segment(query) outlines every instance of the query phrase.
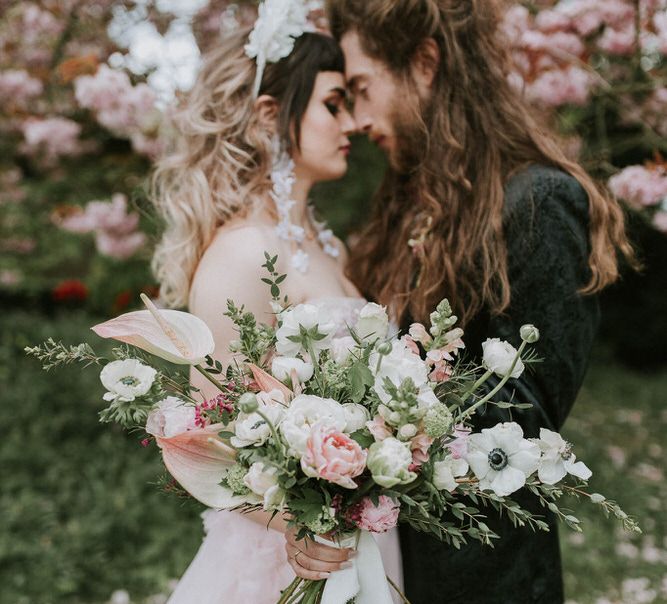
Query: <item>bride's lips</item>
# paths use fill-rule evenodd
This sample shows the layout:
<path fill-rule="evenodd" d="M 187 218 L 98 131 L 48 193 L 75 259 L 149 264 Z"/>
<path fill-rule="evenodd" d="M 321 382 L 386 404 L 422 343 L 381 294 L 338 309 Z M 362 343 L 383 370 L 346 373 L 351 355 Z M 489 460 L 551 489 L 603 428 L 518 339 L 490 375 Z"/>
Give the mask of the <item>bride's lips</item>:
<path fill-rule="evenodd" d="M 346 157 L 347 156 L 348 156 L 350 152 L 351 148 L 351 144 L 346 144 L 348 145 L 341 146 L 340 149 Z"/>

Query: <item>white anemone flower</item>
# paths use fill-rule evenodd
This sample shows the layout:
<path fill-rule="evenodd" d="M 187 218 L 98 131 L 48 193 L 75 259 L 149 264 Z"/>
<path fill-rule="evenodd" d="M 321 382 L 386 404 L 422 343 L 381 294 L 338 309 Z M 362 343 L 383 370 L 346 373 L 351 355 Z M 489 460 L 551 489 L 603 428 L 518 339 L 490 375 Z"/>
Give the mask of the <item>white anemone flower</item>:
<path fill-rule="evenodd" d="M 540 449 L 542 454 L 538 469 L 538 477 L 542 483 L 553 485 L 563 479 L 568 473 L 584 480 L 588 480 L 592 474 L 591 470 L 581 461 L 577 462 L 575 454 L 571 450 L 571 445 L 558 433 L 541 427 L 539 439 L 531 439 Z"/>
<path fill-rule="evenodd" d="M 537 470 L 540 460 L 540 449 L 538 445 L 523 438 L 523 430 L 516 422 L 505 422 L 471 435 L 468 439 L 468 451 L 465 458 L 479 481 L 479 487 L 483 490 L 492 490 L 497 496 L 507 496 L 523 487 L 528 477 Z"/>
<path fill-rule="evenodd" d="M 130 402 L 147 393 L 153 384 L 157 371 L 135 359 L 127 359 L 110 362 L 103 368 L 100 374 L 100 380 L 108 391 L 103 397 L 105 401 L 116 401 Z"/>

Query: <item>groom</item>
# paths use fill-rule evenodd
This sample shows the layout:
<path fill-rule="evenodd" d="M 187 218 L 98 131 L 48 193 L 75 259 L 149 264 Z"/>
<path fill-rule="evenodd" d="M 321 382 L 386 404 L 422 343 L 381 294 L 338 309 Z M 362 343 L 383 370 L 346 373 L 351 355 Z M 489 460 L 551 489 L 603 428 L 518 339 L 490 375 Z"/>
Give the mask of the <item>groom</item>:
<path fill-rule="evenodd" d="M 358 125 L 388 156 L 390 167 L 377 194 L 374 215 L 352 251 L 349 273 L 364 295 L 388 306 L 406 329 L 412 321 L 428 322 L 428 315 L 440 299 L 448 296 L 466 332 L 467 355 L 480 359 L 482 341 L 493 336 L 518 344 L 520 325 L 533 322 L 542 332 L 536 348 L 543 359 L 533 374 L 512 381 L 494 400 L 533 403 L 529 410 L 503 410 L 490 404 L 477 418 L 477 429 L 511 419 L 520 423 L 526 437 L 538 437 L 540 428 L 561 429 L 582 383 L 599 314 L 595 293 L 617 278 L 616 249 L 632 260 L 632 251 L 624 235 L 622 213 L 616 204 L 599 191 L 580 166 L 566 158 L 521 97 L 508 83 L 508 54 L 499 35 L 499 11 L 492 0 L 327 0 L 330 25 L 346 56 L 346 77 L 354 100 L 354 115 Z M 487 604 L 562 603 L 563 593 L 558 539 L 554 516 L 540 507 L 527 492 L 515 497 L 524 507 L 547 518 L 550 533 L 517 528 L 487 509 L 489 526 L 501 537 L 492 548 L 472 542 L 458 550 L 424 534 L 403 528 L 401 538 L 406 594 L 413 604 Z"/>

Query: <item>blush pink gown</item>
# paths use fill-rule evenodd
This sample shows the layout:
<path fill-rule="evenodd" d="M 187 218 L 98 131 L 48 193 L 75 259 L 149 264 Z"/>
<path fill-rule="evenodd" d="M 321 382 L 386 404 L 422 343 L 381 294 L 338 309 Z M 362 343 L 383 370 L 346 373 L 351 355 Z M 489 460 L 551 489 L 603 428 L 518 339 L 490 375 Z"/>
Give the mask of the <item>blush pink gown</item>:
<path fill-rule="evenodd" d="M 205 537 L 195 557 L 176 587 L 167 604 L 276 604 L 281 591 L 296 577 L 286 559 L 284 537 L 282 533 L 257 524 L 240 513 L 222 510 L 207 510 L 202 515 L 204 523 Z M 345 297 L 321 299 L 310 302 L 323 306 L 328 316 L 335 320 L 340 327 L 340 335 L 348 335 L 345 325 L 354 325 L 358 312 L 365 303 L 362 299 Z M 379 546 L 387 575 L 401 588 L 403 583 L 400 547 L 397 528 L 386 533 L 374 535 Z M 402 600 L 393 592 L 394 602 L 399 604 Z"/>

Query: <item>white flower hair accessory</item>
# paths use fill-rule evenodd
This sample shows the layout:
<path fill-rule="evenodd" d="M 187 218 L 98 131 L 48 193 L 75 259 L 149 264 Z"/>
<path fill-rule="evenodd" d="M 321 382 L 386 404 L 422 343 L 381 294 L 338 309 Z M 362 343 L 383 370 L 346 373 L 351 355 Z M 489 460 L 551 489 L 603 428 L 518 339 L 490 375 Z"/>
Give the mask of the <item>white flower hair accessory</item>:
<path fill-rule="evenodd" d="M 266 0 L 259 6 L 258 17 L 245 48 L 245 52 L 248 57 L 257 61 L 257 71 L 253 89 L 253 96 L 257 98 L 266 63 L 274 63 L 289 55 L 294 47 L 295 39 L 302 35 L 309 28 L 307 19 L 308 13 L 307 3 L 302 0 Z"/>

